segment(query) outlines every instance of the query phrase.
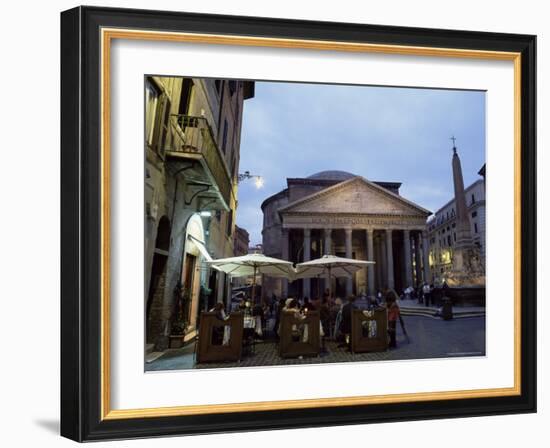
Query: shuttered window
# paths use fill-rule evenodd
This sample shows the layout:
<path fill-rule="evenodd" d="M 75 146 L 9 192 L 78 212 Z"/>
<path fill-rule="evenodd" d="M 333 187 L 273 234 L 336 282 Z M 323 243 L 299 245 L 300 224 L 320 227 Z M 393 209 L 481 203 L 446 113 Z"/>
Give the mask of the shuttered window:
<path fill-rule="evenodd" d="M 170 101 L 167 95 L 163 93 L 158 100 L 155 123 L 153 133 L 153 143 L 152 145 L 154 149 L 159 155 L 163 157 L 166 150 L 167 137 L 169 132 Z"/>
<path fill-rule="evenodd" d="M 147 79 L 145 83 L 145 135 L 146 143 L 151 146 L 153 145 L 154 127 L 160 93 L 159 89 L 157 88 L 151 80 Z"/>

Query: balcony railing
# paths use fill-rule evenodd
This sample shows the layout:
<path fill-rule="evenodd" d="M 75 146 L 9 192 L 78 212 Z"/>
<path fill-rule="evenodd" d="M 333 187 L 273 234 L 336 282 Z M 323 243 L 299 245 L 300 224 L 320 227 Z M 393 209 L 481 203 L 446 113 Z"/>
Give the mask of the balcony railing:
<path fill-rule="evenodd" d="M 184 115 L 171 115 L 170 120 L 170 137 L 166 151 L 169 155 L 173 155 L 178 157 L 189 158 L 200 162 L 212 186 L 219 191 L 227 209 L 230 207 L 230 200 L 232 189 L 230 174 L 223 156 L 216 143 L 213 132 L 206 118 Z"/>

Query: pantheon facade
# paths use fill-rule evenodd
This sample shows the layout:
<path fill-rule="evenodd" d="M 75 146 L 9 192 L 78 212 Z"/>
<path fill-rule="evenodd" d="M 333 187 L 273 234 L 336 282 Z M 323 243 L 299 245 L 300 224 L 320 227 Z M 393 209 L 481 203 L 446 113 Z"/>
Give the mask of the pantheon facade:
<path fill-rule="evenodd" d="M 424 281 L 431 281 L 430 269 L 428 259 L 426 221 L 431 212 L 401 196 L 399 190 L 401 182 L 374 182 L 347 172 L 339 171 L 324 171 L 305 178 L 287 178 L 287 188 L 268 198 L 262 203 L 263 219 L 263 250 L 266 255 L 284 259 L 297 263 L 320 257 L 325 254 L 374 261 L 374 265 L 356 273 L 352 279 L 331 279 L 331 288 L 335 296 L 343 297 L 353 294 L 374 294 L 379 290 L 394 288 L 399 291 L 409 286 L 415 286 Z M 293 282 L 272 278 L 263 278 L 263 294 L 267 296 L 318 298 L 329 285 L 327 278 L 315 278 L 299 280 Z"/>

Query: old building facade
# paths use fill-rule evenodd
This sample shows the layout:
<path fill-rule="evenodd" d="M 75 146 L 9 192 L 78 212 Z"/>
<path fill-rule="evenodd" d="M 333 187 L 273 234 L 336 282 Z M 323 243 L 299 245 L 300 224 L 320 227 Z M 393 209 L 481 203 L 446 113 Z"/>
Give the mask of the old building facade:
<path fill-rule="evenodd" d="M 202 261 L 211 257 L 218 258 L 233 255 L 234 217 L 237 205 L 237 182 L 243 102 L 254 95 L 254 83 L 239 81 L 152 76 L 145 79 L 145 312 L 146 342 L 153 344 L 159 349 L 167 348 L 171 335 L 178 329 L 184 328 L 184 337 L 190 339 L 196 331 L 199 310 L 206 306 L 208 297 L 223 300 L 229 287 L 224 275 L 207 269 Z"/>
<path fill-rule="evenodd" d="M 353 279 L 331 279 L 331 289 L 338 296 L 367 293 L 372 295 L 377 291 L 388 287 L 399 289 L 422 282 L 430 276 L 427 255 L 426 219 L 432 213 L 399 195 L 400 182 L 374 182 L 347 172 L 337 171 L 324 171 L 305 178 L 287 178 L 287 188 L 268 198 L 262 203 L 263 219 L 263 246 L 265 254 L 298 263 L 330 254 L 351 258 L 374 261 L 375 264 L 355 274 Z M 289 284 L 284 280 L 264 278 L 264 294 L 286 297 L 290 296 L 317 297 L 328 285 L 328 279 L 317 278 L 298 280 Z"/>
<path fill-rule="evenodd" d="M 248 231 L 247 230 L 236 225 L 235 224 L 234 241 L 234 256 L 240 256 L 248 254 L 248 251 L 250 240 Z"/>

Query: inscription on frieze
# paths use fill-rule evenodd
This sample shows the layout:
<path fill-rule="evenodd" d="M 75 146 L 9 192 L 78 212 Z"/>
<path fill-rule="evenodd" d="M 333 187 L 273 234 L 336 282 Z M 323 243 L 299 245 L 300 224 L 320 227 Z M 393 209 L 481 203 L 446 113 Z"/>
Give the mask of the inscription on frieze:
<path fill-rule="evenodd" d="M 283 220 L 284 224 L 297 224 L 310 227 L 332 227 L 375 226 L 391 227 L 397 225 L 425 226 L 425 220 L 419 219 L 415 217 L 408 218 L 403 216 L 387 217 L 357 216 L 334 216 L 329 215 L 317 216 L 291 215 L 284 214 Z"/>

